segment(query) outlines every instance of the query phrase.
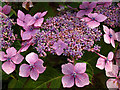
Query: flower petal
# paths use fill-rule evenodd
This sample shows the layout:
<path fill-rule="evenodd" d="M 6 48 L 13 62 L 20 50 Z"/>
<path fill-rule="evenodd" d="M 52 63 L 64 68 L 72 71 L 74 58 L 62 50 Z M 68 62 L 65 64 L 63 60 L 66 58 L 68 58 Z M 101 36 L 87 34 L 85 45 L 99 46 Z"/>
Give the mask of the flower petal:
<path fill-rule="evenodd" d="M 31 38 L 31 32 L 27 31 L 23 32 L 22 36 L 22 40 L 27 40 Z"/>
<path fill-rule="evenodd" d="M 46 15 L 48 11 L 44 11 L 44 12 L 40 14 L 40 18 Z"/>
<path fill-rule="evenodd" d="M 85 17 L 80 20 L 87 22 L 91 21 L 91 19 L 87 17 Z"/>
<path fill-rule="evenodd" d="M 84 87 L 85 85 L 89 85 L 89 78 L 87 74 L 85 73 L 81 74 L 76 75 L 75 79 L 75 83 L 77 87 Z"/>
<path fill-rule="evenodd" d="M 92 18 L 96 18 L 94 17 L 98 16 L 98 13 L 90 13 L 89 12 L 88 17 Z"/>
<path fill-rule="evenodd" d="M 96 2 L 92 2 L 89 4 L 89 8 L 95 8 L 97 3 Z"/>
<path fill-rule="evenodd" d="M 104 70 L 105 64 L 105 59 L 104 59 L 100 57 L 97 62 L 96 67 L 102 70 L 103 68 Z"/>
<path fill-rule="evenodd" d="M 67 87 L 67 88 L 71 88 L 74 84 L 74 77 L 70 76 L 71 75 L 66 75 L 62 77 L 62 83 L 64 88 Z"/>
<path fill-rule="evenodd" d="M 24 21 L 25 17 L 25 14 L 20 10 L 19 9 L 17 14 L 19 19 L 23 21 Z"/>
<path fill-rule="evenodd" d="M 117 65 L 113 65 L 112 71 L 110 72 L 106 72 L 106 76 L 109 77 L 116 77 L 118 73 L 118 66 Z"/>
<path fill-rule="evenodd" d="M 19 19 L 17 19 L 17 24 L 20 26 L 24 27 L 25 23 Z"/>
<path fill-rule="evenodd" d="M 25 23 L 29 23 L 31 19 L 32 21 L 33 17 L 29 14 L 26 14 L 25 17 Z"/>
<path fill-rule="evenodd" d="M 113 38 L 111 38 L 111 43 L 114 48 L 115 48 L 115 42 Z"/>
<path fill-rule="evenodd" d="M 20 47 L 22 48 L 21 51 L 22 52 L 26 51 L 30 46 L 32 44 L 27 44 L 26 46 Z"/>
<path fill-rule="evenodd" d="M 30 74 L 30 66 L 26 64 L 22 64 L 20 67 L 19 72 L 19 76 L 24 77 L 28 77 Z"/>
<path fill-rule="evenodd" d="M 24 57 L 20 54 L 19 53 L 17 54 L 13 57 L 12 56 L 12 60 L 15 64 L 19 64 L 23 61 Z"/>
<path fill-rule="evenodd" d="M 36 27 L 40 27 L 42 24 L 44 20 L 44 18 L 41 18 L 37 20 L 34 25 Z"/>
<path fill-rule="evenodd" d="M 109 87 L 110 89 L 112 88 L 116 89 L 115 88 L 117 89 L 118 88 L 118 84 L 116 79 L 108 79 L 106 83 L 108 89 Z"/>
<path fill-rule="evenodd" d="M 2 51 L 0 51 L 0 61 L 5 61 L 7 59 L 3 56 L 6 54 Z"/>
<path fill-rule="evenodd" d="M 120 32 L 116 32 L 115 34 L 116 38 L 117 41 L 120 42 Z"/>
<path fill-rule="evenodd" d="M 36 18 L 32 18 L 27 24 L 27 26 L 30 26 L 34 24 L 36 20 L 34 19 Z"/>
<path fill-rule="evenodd" d="M 26 57 L 26 61 L 30 64 L 34 64 L 38 59 L 38 55 L 36 53 L 33 52 L 29 53 Z"/>
<path fill-rule="evenodd" d="M 108 18 L 104 15 L 100 14 L 95 17 L 95 18 L 98 22 L 102 22 Z"/>
<path fill-rule="evenodd" d="M 78 73 L 84 73 L 86 70 L 86 63 L 76 63 L 75 68 L 75 72 Z"/>
<path fill-rule="evenodd" d="M 74 65 L 70 63 L 66 64 L 65 64 L 61 66 L 62 70 L 62 73 L 65 74 L 72 74 L 74 71 Z"/>
<path fill-rule="evenodd" d="M 9 14 L 11 10 L 11 6 L 7 5 L 5 5 L 2 9 L 4 14 Z"/>
<path fill-rule="evenodd" d="M 77 12 L 76 17 L 81 18 L 85 13 L 85 11 L 83 10 L 81 10 Z"/>
<path fill-rule="evenodd" d="M 12 57 L 16 55 L 17 51 L 14 47 L 10 47 L 12 48 L 8 48 L 6 51 L 6 52 L 8 56 L 8 57 Z"/>
<path fill-rule="evenodd" d="M 16 68 L 15 64 L 10 61 L 7 61 L 3 63 L 2 66 L 3 71 L 7 73 L 8 74 L 12 73 L 15 69 Z"/>
<path fill-rule="evenodd" d="M 56 53 L 59 57 L 63 52 L 63 49 L 62 48 L 58 48 L 57 50 L 56 48 Z"/>
<path fill-rule="evenodd" d="M 104 34 L 104 42 L 108 44 L 112 43 L 111 42 L 110 38 L 108 34 Z"/>
<path fill-rule="evenodd" d="M 114 54 L 113 52 L 109 52 L 108 57 L 107 56 L 108 60 L 113 60 Z"/>
<path fill-rule="evenodd" d="M 110 34 L 112 35 L 112 39 L 116 40 L 115 31 L 110 28 Z"/>
<path fill-rule="evenodd" d="M 38 61 L 36 61 L 34 65 L 37 70 L 39 73 L 43 73 L 45 70 L 47 68 L 43 66 L 43 62 L 40 58 Z"/>
<path fill-rule="evenodd" d="M 30 75 L 31 79 L 35 80 L 36 82 L 37 78 L 38 80 L 39 74 L 37 70 L 33 68 L 30 72 Z"/>
<path fill-rule="evenodd" d="M 111 72 L 112 71 L 113 63 L 111 61 L 107 61 L 106 66 L 105 64 L 105 68 L 106 72 Z"/>
<path fill-rule="evenodd" d="M 82 5 L 79 6 L 80 9 L 85 9 L 88 5 L 89 7 L 89 2 L 83 2 Z"/>
<path fill-rule="evenodd" d="M 103 25 L 103 29 L 106 34 L 109 34 L 110 30 L 107 26 Z"/>
<path fill-rule="evenodd" d="M 92 28 L 92 29 L 99 26 L 100 24 L 100 23 L 95 21 L 91 21 L 87 23 L 88 27 Z"/>

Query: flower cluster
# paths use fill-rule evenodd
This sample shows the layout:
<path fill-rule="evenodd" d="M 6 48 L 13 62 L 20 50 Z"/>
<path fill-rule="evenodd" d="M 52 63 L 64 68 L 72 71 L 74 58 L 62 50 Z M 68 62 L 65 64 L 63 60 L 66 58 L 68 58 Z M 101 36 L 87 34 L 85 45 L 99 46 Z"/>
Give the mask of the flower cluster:
<path fill-rule="evenodd" d="M 0 44 L 1 42 L 0 48 L 5 48 L 6 49 L 11 46 L 15 39 L 15 37 L 13 33 L 12 24 L 13 26 L 12 21 L 8 16 L 4 15 L 7 14 L 9 14 L 11 10 L 11 6 L 6 5 L 2 8 L 1 6 L 0 9 L 1 7 L 0 16 Z"/>
<path fill-rule="evenodd" d="M 115 27 L 119 26 L 120 28 L 120 7 L 114 4 L 117 4 L 115 3 L 114 3 L 108 7 L 104 7 L 101 5 L 96 6 L 95 11 L 97 13 L 102 14 L 108 17 L 104 22 L 106 24 L 114 28 Z"/>
<path fill-rule="evenodd" d="M 57 16 L 52 18 L 48 18 L 41 27 L 42 31 L 37 33 L 36 37 L 34 39 L 35 43 L 37 43 L 37 47 L 35 48 L 39 51 L 38 52 L 42 54 L 45 51 L 49 51 L 54 54 L 61 55 L 63 52 L 63 55 L 68 56 L 73 56 L 75 58 L 80 58 L 83 54 L 84 50 L 86 50 L 90 51 L 90 50 L 93 46 L 94 45 L 94 41 L 100 41 L 100 38 L 102 34 L 100 30 L 97 28 L 92 29 L 87 26 L 86 24 L 87 23 L 80 20 L 80 19 L 76 17 L 76 12 L 73 12 L 73 13 L 69 11 L 65 12 L 63 11 Z"/>

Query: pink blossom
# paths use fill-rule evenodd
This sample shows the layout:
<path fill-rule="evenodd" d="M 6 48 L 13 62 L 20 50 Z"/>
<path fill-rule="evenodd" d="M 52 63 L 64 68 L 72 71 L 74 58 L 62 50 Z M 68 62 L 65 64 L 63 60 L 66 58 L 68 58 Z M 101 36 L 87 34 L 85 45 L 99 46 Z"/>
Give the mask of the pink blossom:
<path fill-rule="evenodd" d="M 46 11 L 42 13 L 40 12 L 36 13 L 33 17 L 35 18 L 31 19 L 27 25 L 29 26 L 34 25 L 34 27 L 40 27 L 42 24 L 44 20 L 43 15 L 44 17 L 47 13 L 47 11 Z"/>
<path fill-rule="evenodd" d="M 3 63 L 2 66 L 3 71 L 7 73 L 8 74 L 12 73 L 15 69 L 16 68 L 15 64 L 20 64 L 24 58 L 23 56 L 16 52 L 18 51 L 13 47 L 9 48 L 6 50 L 6 52 L 8 54 L 6 54 L 2 51 L 0 51 L 0 60 L 3 61 L 7 61 Z"/>
<path fill-rule="evenodd" d="M 73 64 L 70 63 L 62 65 L 62 73 L 65 74 L 62 78 L 62 81 L 63 87 L 71 88 L 74 84 L 74 77 L 75 79 L 75 83 L 77 87 L 84 87 L 85 85 L 89 85 L 89 78 L 87 74 L 85 73 L 86 69 L 86 63 L 78 63 L 74 66 Z"/>
<path fill-rule="evenodd" d="M 114 40 L 116 40 L 115 32 L 110 28 L 110 30 L 107 26 L 103 25 L 103 29 L 105 33 L 104 36 L 104 42 L 108 44 L 110 44 L 110 42 L 115 49 L 115 44 Z"/>
<path fill-rule="evenodd" d="M 117 65 L 113 65 L 113 68 L 111 72 L 106 72 L 106 75 L 109 77 L 116 77 L 116 79 L 112 78 L 107 80 L 106 84 L 107 86 L 107 88 L 116 88 L 117 89 L 118 88 L 120 83 L 119 84 L 120 81 L 118 75 L 117 77 L 118 73 L 118 66 Z"/>
<path fill-rule="evenodd" d="M 9 14 L 11 10 L 11 6 L 7 5 L 5 5 L 4 7 L 3 5 L 3 9 L 0 5 L 0 12 L 3 12 L 5 14 Z"/>
<path fill-rule="evenodd" d="M 105 68 L 105 69 L 107 72 L 111 72 L 112 71 L 112 67 L 113 63 L 112 62 L 114 55 L 114 53 L 113 52 L 109 52 L 108 57 L 104 57 L 102 54 L 100 58 L 99 57 L 96 65 L 96 67 L 102 70 Z"/>
<path fill-rule="evenodd" d="M 36 54 L 33 52 L 32 52 L 28 54 L 25 59 L 26 59 L 26 61 L 31 65 L 26 64 L 22 64 L 20 67 L 20 70 L 19 75 L 22 77 L 26 77 L 30 76 L 31 78 L 32 79 L 36 81 L 38 79 L 39 75 L 40 74 L 44 72 L 46 68 L 46 67 L 43 66 L 43 62 L 44 64 L 43 60 L 39 59 L 37 54 Z"/>
<path fill-rule="evenodd" d="M 56 50 L 55 51 L 58 56 L 62 54 L 64 52 L 63 48 L 64 50 L 67 46 L 66 42 L 65 44 L 60 38 L 58 41 L 53 44 L 52 48 Z"/>
<path fill-rule="evenodd" d="M 98 4 L 100 5 L 97 6 L 101 6 L 108 7 L 112 4 L 112 0 L 98 0 Z"/>
<path fill-rule="evenodd" d="M 116 32 L 115 34 L 116 38 L 117 41 L 120 42 L 120 32 Z"/>
<path fill-rule="evenodd" d="M 96 6 L 96 2 L 90 2 L 92 3 L 87 2 L 83 2 L 82 5 L 79 6 L 80 9 L 82 9 L 78 12 L 77 13 L 76 17 L 82 17 L 83 15 L 87 15 L 93 11 L 93 8 L 97 7 Z"/>
<path fill-rule="evenodd" d="M 101 21 L 102 22 L 108 18 L 105 15 L 99 14 L 98 13 L 90 13 L 88 14 L 88 17 L 82 18 L 81 20 L 87 22 L 88 27 L 92 28 L 92 29 L 99 26 Z M 88 18 L 89 17 L 89 18 Z"/>

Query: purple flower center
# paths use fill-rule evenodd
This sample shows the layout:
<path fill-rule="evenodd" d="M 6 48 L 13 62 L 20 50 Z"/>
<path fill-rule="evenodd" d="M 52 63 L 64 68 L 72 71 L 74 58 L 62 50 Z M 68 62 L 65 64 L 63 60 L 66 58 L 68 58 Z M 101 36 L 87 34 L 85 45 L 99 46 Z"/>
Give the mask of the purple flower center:
<path fill-rule="evenodd" d="M 30 31 L 32 31 L 34 29 L 33 26 L 30 26 Z"/>
<path fill-rule="evenodd" d="M 90 19 L 95 20 L 95 18 L 93 17 Z"/>
<path fill-rule="evenodd" d="M 88 7 L 86 7 L 85 10 L 88 10 Z"/>
<path fill-rule="evenodd" d="M 8 56 L 7 61 L 10 61 L 12 59 L 9 57 Z"/>
<path fill-rule="evenodd" d="M 109 37 L 112 38 L 112 34 L 109 34 Z"/>
<path fill-rule="evenodd" d="M 32 70 L 35 66 L 31 64 L 30 66 L 30 70 Z"/>
<path fill-rule="evenodd" d="M 40 18 L 38 17 L 37 15 L 35 18 L 36 20 Z"/>
<path fill-rule="evenodd" d="M 77 72 L 75 72 L 71 75 L 75 78 L 77 74 L 75 73 Z"/>

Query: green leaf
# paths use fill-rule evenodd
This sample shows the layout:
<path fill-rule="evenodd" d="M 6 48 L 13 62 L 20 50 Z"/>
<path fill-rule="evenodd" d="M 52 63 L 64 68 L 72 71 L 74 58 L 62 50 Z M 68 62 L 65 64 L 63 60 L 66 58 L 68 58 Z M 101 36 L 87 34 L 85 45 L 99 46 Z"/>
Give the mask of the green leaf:
<path fill-rule="evenodd" d="M 21 48 L 21 44 L 19 40 L 16 40 L 13 44 L 12 46 L 16 48 L 16 50 L 19 50 Z"/>

